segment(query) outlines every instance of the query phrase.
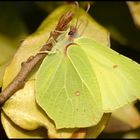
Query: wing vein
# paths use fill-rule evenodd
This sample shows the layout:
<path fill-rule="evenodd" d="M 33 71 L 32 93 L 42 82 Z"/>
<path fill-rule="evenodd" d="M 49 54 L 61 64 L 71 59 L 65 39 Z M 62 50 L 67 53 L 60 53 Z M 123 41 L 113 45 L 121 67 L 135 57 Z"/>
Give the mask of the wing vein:
<path fill-rule="evenodd" d="M 62 57 L 60 61 L 58 64 L 55 72 L 54 73 L 53 77 L 52 77 L 46 90 L 47 91 L 51 85 L 54 79 L 59 68 L 62 61 Z"/>
<path fill-rule="evenodd" d="M 84 80 L 81 76 L 73 62 L 69 56 L 69 58 L 71 63 L 76 71 L 78 75 L 82 81 L 82 82 L 87 88 L 92 96 L 95 103 L 97 106 L 97 104 L 93 96 L 92 92 L 89 88 L 87 84 L 86 84 Z M 78 57 L 78 56 L 74 55 L 77 57 Z M 79 57 L 79 58 L 80 58 L 81 57 Z"/>

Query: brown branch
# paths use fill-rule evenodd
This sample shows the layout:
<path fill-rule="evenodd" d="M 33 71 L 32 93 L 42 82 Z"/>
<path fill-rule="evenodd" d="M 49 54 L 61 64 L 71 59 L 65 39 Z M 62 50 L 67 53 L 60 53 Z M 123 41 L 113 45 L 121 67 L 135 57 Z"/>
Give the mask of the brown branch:
<path fill-rule="evenodd" d="M 47 53 L 38 53 L 34 56 L 30 56 L 27 60 L 26 62 L 22 62 L 20 71 L 10 84 L 1 92 L 0 97 L 0 105 L 1 105 L 15 93 L 15 92 L 23 87 L 29 75 L 35 67 L 40 62 L 47 56 Z M 73 18 L 73 14 L 70 10 L 69 12 L 67 12 L 63 15 L 60 18 L 56 27 L 54 31 L 50 33 L 50 36 L 48 40 L 44 46 L 40 49 L 40 52 L 45 51 L 51 51 L 53 44 L 50 40 L 51 36 L 54 40 L 58 40 L 57 39 L 61 33 L 62 32 L 55 32 L 58 31 L 65 31 L 67 28 L 69 23 L 72 19 Z"/>

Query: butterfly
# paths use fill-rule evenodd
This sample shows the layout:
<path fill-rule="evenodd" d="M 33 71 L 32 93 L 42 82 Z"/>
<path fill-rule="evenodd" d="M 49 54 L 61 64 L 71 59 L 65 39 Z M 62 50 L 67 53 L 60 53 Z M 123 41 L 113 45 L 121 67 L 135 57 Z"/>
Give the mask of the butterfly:
<path fill-rule="evenodd" d="M 66 128 L 85 127 L 89 127 L 97 124 L 101 120 L 103 113 L 107 112 L 111 112 L 139 98 L 140 98 L 140 65 L 132 60 L 105 46 L 94 40 L 94 39 L 78 36 L 78 29 L 80 25 L 76 24 L 76 26 L 72 26 L 66 31 L 64 36 L 58 40 L 54 47 L 53 51 L 55 52 L 47 56 L 43 61 L 36 75 L 35 88 L 35 95 L 37 103 L 55 123 L 57 129 Z"/>

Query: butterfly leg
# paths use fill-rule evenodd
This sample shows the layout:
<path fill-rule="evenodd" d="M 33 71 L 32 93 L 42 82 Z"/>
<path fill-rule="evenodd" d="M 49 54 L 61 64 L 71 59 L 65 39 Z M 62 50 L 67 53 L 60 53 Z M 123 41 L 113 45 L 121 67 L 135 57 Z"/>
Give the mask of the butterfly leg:
<path fill-rule="evenodd" d="M 62 31 L 54 30 L 54 32 L 61 33 L 61 34 L 66 32 L 67 31 Z"/>
<path fill-rule="evenodd" d="M 48 55 L 53 54 L 55 54 L 57 52 L 56 49 L 52 51 L 45 50 L 47 51 L 41 51 L 37 53 L 39 54 L 50 54 Z"/>

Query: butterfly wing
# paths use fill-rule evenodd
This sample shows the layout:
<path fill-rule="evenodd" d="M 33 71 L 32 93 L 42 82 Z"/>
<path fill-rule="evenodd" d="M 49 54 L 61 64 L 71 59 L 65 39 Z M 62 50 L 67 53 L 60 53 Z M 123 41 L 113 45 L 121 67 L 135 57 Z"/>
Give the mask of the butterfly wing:
<path fill-rule="evenodd" d="M 83 50 L 77 45 L 71 45 L 67 51 L 67 55 L 64 55 L 64 53 L 56 53 L 55 55 L 51 55 L 45 58 L 40 67 L 37 73 L 36 78 L 35 88 L 36 94 L 35 92 L 37 102 L 41 107 L 55 123 L 57 129 L 63 128 L 86 127 L 90 126 L 95 125 L 99 122 L 103 114 L 101 102 L 100 90 L 99 89 L 96 77 L 87 57 Z"/>
<path fill-rule="evenodd" d="M 124 56 L 118 53 L 113 50 L 98 43 L 91 39 L 83 38 L 76 40 L 76 43 L 80 44 L 80 45 L 87 55 L 91 63 L 97 78 L 101 93 L 103 108 L 104 112 L 109 112 L 114 110 L 137 99 L 140 98 L 140 66 L 139 64 Z"/>

